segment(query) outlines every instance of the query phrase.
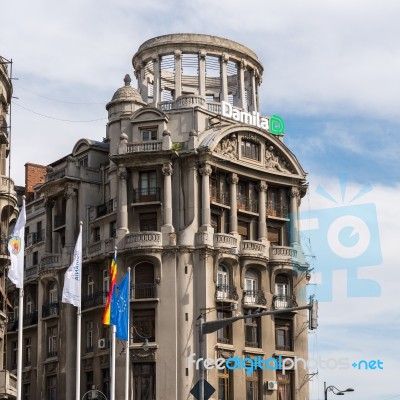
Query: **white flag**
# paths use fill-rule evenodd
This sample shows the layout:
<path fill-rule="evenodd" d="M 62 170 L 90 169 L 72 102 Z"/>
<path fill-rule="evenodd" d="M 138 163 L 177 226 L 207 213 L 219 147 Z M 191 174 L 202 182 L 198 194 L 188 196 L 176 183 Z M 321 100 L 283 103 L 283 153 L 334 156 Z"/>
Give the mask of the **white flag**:
<path fill-rule="evenodd" d="M 82 264 L 82 230 L 81 228 L 75 247 L 73 259 L 72 263 L 68 269 L 65 274 L 63 291 L 62 298 L 62 303 L 68 303 L 80 308 L 81 306 L 81 298 Z"/>
<path fill-rule="evenodd" d="M 11 237 L 8 243 L 8 249 L 10 254 L 10 258 L 11 264 L 8 275 L 11 281 L 15 284 L 17 288 L 23 288 L 24 274 L 24 252 L 25 244 L 24 239 L 26 219 L 25 200 L 23 200 L 23 204 Z"/>

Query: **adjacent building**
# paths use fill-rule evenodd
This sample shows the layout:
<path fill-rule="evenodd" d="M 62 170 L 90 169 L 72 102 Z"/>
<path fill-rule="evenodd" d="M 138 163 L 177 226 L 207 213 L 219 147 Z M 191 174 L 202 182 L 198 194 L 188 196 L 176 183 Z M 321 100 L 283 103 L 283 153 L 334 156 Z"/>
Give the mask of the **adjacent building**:
<path fill-rule="evenodd" d="M 151 39 L 142 44 L 132 59 L 138 89 L 132 88 L 129 74 L 107 105 L 108 123 L 103 141 L 80 139 L 66 156 L 45 167 L 33 164 L 26 164 L 27 218 L 26 236 L 25 307 L 21 311 L 16 307 L 17 291 L 9 284 L 8 291 L 14 314 L 9 317 L 7 335 L 7 368 L 16 369 L 17 318 L 24 317 L 24 399 L 72 399 L 75 392 L 75 349 L 81 345 L 81 396 L 94 386 L 108 397 L 110 386 L 110 331 L 100 322 L 110 284 L 109 267 L 116 246 L 118 250 L 118 280 L 131 268 L 130 306 L 130 399 L 191 399 L 190 391 L 199 378 L 191 353 L 199 354 L 197 320 L 201 313 L 208 320 L 217 320 L 241 314 L 249 317 L 206 336 L 206 355 L 210 358 L 307 358 L 307 312 L 286 312 L 275 316 L 253 317 L 260 310 L 289 308 L 306 304 L 305 289 L 308 274 L 298 236 L 298 206 L 307 189 L 306 174 L 293 153 L 284 145 L 280 118 L 260 116 L 259 93 L 263 68 L 255 53 L 239 43 L 213 36 L 193 34 L 172 34 Z M 308 370 L 300 367 L 283 373 L 280 369 L 258 369 L 249 374 L 244 370 L 225 368 L 207 370 L 207 380 L 217 390 L 212 399 L 239 399 L 302 400 L 308 398 Z M 83 226 L 82 338 L 76 338 L 76 308 L 60 302 L 65 271 L 70 261 L 81 221 Z M 117 399 L 124 399 L 125 343 L 117 342 Z"/>

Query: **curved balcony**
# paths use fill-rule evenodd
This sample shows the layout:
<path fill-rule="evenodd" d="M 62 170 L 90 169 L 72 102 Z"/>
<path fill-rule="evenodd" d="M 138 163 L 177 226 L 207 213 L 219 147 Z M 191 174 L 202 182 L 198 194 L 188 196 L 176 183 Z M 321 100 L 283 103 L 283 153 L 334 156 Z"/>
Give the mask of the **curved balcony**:
<path fill-rule="evenodd" d="M 141 248 L 162 247 L 162 237 L 161 232 L 151 231 L 144 231 L 142 232 L 132 233 L 125 235 L 125 249 L 134 248 Z"/>
<path fill-rule="evenodd" d="M 230 285 L 218 284 L 220 285 L 216 285 L 215 300 L 218 301 L 237 301 L 239 297 L 235 286 Z"/>
<path fill-rule="evenodd" d="M 267 255 L 266 250 L 266 246 L 262 243 L 258 241 L 244 240 L 242 240 L 241 245 L 241 255 L 243 256 L 262 257 L 266 257 Z"/>
<path fill-rule="evenodd" d="M 213 244 L 215 248 L 236 248 L 238 245 L 238 241 L 236 237 L 232 235 L 228 234 L 216 233 L 214 235 Z"/>
<path fill-rule="evenodd" d="M 243 295 L 242 302 L 243 306 L 266 306 L 267 303 L 264 291 L 262 289 L 260 290 L 245 290 L 243 291 Z"/>
<path fill-rule="evenodd" d="M 42 318 L 52 317 L 60 315 L 59 314 L 59 302 L 55 302 L 53 303 L 49 303 L 42 305 Z"/>
<path fill-rule="evenodd" d="M 139 284 L 135 284 L 131 285 L 131 300 L 146 299 L 153 299 L 157 298 L 157 287 L 156 283 L 137 283 Z"/>
<path fill-rule="evenodd" d="M 87 257 L 93 257 L 104 254 L 105 250 L 104 242 L 105 241 L 101 240 L 87 246 L 87 248 L 86 253 Z"/>
<path fill-rule="evenodd" d="M 57 254 L 46 254 L 41 258 L 40 269 L 40 273 L 43 273 L 49 270 L 51 270 L 60 267 L 61 260 L 59 255 Z"/>
<path fill-rule="evenodd" d="M 283 309 L 296 307 L 298 306 L 295 295 L 274 295 L 273 298 L 272 303 L 273 309 Z"/>
<path fill-rule="evenodd" d="M 270 256 L 269 261 L 272 262 L 283 262 L 285 263 L 297 261 L 297 250 L 291 247 L 285 246 L 271 246 L 270 249 Z"/>
<path fill-rule="evenodd" d="M 82 309 L 93 308 L 93 307 L 104 306 L 106 303 L 108 295 L 108 291 L 100 291 L 82 297 Z"/>

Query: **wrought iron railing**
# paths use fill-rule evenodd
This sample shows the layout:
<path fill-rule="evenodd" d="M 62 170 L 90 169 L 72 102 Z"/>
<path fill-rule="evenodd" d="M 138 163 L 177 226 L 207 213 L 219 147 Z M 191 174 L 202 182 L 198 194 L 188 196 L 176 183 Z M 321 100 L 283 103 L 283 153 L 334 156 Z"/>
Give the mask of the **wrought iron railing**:
<path fill-rule="evenodd" d="M 211 197 L 211 201 L 229 206 L 230 204 L 230 197 L 228 192 L 226 192 L 219 190 L 215 187 L 211 187 L 210 190 Z"/>
<path fill-rule="evenodd" d="M 228 300 L 232 300 L 237 301 L 239 297 L 237 293 L 236 287 L 231 285 L 217 284 L 219 285 L 216 285 L 215 299 L 218 301 Z"/>
<path fill-rule="evenodd" d="M 133 202 L 136 203 L 146 202 L 161 201 L 161 194 L 160 196 L 161 191 L 159 187 L 151 187 L 147 188 L 133 189 Z"/>
<path fill-rule="evenodd" d="M 261 288 L 261 290 L 247 290 L 243 291 L 243 296 L 242 303 L 245 305 L 261 305 L 265 306 L 267 303 L 264 292 Z"/>
<path fill-rule="evenodd" d="M 250 199 L 250 198 L 246 196 L 242 196 L 238 195 L 237 198 L 237 208 L 240 210 L 248 211 L 256 213 L 258 212 L 258 200 Z"/>
<path fill-rule="evenodd" d="M 271 202 L 267 202 L 266 205 L 266 214 L 269 216 L 273 216 L 281 218 L 288 218 L 288 207 L 275 203 Z"/>
<path fill-rule="evenodd" d="M 59 302 L 56 302 L 52 303 L 48 303 L 43 305 L 42 308 L 42 316 L 43 318 L 51 316 L 58 316 L 59 314 Z"/>
<path fill-rule="evenodd" d="M 108 293 L 107 291 L 100 291 L 82 297 L 82 308 L 85 309 L 93 307 L 102 306 L 105 304 L 107 299 Z"/>
<path fill-rule="evenodd" d="M 23 326 L 28 326 L 37 324 L 38 320 L 38 311 L 30 313 L 24 315 L 23 320 Z"/>
<path fill-rule="evenodd" d="M 135 284 L 131 285 L 131 299 L 137 299 L 156 298 L 157 296 L 157 285 L 154 283 L 142 283 L 140 284 Z"/>
<path fill-rule="evenodd" d="M 112 213 L 116 208 L 115 203 L 116 205 L 116 199 L 112 199 L 96 207 L 96 218 Z"/>
<path fill-rule="evenodd" d="M 288 295 L 274 295 L 273 298 L 273 308 L 276 309 L 282 309 L 296 307 L 298 306 L 295 295 L 291 295 L 287 294 Z"/>

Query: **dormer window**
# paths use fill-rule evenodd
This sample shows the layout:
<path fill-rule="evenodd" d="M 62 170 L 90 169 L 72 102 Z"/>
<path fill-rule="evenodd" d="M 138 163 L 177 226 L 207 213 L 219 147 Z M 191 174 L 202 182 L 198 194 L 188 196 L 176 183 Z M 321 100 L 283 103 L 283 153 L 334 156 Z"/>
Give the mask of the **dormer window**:
<path fill-rule="evenodd" d="M 149 128 L 145 129 L 142 129 L 141 132 L 141 137 L 143 142 L 148 141 L 156 141 L 158 138 L 158 133 L 156 128 Z"/>
<path fill-rule="evenodd" d="M 241 143 L 241 156 L 247 158 L 258 161 L 260 161 L 260 144 L 255 142 L 251 140 L 242 140 Z"/>

